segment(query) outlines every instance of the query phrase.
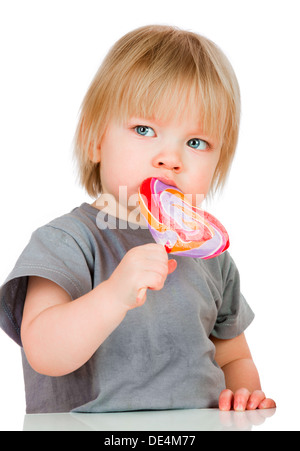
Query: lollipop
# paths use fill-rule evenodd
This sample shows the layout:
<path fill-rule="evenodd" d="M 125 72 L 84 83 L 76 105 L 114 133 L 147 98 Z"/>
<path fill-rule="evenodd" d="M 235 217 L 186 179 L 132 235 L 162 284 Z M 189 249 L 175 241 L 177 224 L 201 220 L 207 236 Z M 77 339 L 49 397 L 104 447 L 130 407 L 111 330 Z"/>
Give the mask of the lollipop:
<path fill-rule="evenodd" d="M 229 247 L 229 240 L 228 233 L 220 222 L 213 216 L 188 202 L 187 197 L 177 188 L 173 186 L 167 185 L 158 179 L 154 178 L 147 178 L 141 185 L 139 191 L 139 200 L 141 212 L 145 219 L 152 235 L 156 242 L 165 246 L 167 252 L 177 255 L 208 259 L 219 255 Z"/>

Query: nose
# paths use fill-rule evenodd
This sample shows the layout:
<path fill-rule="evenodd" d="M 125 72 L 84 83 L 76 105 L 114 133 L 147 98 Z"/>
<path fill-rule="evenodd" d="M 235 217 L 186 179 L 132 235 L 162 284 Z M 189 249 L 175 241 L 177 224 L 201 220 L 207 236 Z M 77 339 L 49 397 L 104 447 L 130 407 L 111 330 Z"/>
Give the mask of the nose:
<path fill-rule="evenodd" d="M 168 151 L 164 151 L 160 152 L 154 157 L 153 162 L 153 166 L 156 168 L 168 169 L 177 173 L 181 172 L 182 168 L 182 162 L 179 153 L 175 151 L 170 150 Z"/>

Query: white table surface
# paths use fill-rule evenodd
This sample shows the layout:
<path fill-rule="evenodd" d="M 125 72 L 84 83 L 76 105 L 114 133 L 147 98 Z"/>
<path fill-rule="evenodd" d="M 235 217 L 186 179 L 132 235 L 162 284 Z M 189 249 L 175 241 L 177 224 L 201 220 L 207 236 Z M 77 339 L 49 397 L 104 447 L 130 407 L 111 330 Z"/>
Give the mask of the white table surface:
<path fill-rule="evenodd" d="M 124 412 L 89 414 L 81 413 L 33 414 L 26 414 L 10 405 L 0 410 L 0 431 L 112 431 L 160 431 L 282 431 L 300 431 L 300 422 L 299 405 L 300 399 L 283 397 L 277 408 L 273 409 L 239 412 L 222 412 L 217 409 L 204 409 Z"/>
<path fill-rule="evenodd" d="M 267 430 L 268 423 L 271 424 L 277 413 L 275 409 L 240 412 L 222 412 L 217 409 L 193 409 L 189 410 L 148 411 L 130 412 L 101 413 L 93 414 L 79 413 L 41 414 L 30 414 L 24 416 L 23 431 L 53 431 L 57 430 L 72 431 L 228 431 L 264 429 L 264 424 Z"/>

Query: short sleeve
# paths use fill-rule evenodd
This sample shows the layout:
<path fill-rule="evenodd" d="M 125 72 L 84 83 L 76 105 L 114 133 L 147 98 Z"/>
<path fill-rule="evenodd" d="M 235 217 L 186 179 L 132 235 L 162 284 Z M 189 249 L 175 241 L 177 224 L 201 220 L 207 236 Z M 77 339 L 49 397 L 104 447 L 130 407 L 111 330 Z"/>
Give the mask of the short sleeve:
<path fill-rule="evenodd" d="M 254 318 L 254 314 L 240 290 L 240 278 L 238 270 L 231 256 L 227 253 L 223 255 L 224 261 L 222 268 L 223 291 L 222 300 L 218 309 L 217 319 L 213 328 L 212 335 L 221 339 L 231 339 L 241 334 L 250 324 Z"/>
<path fill-rule="evenodd" d="M 92 289 L 91 266 L 89 263 L 90 257 L 86 251 L 84 252 L 80 244 L 80 240 L 63 230 L 52 226 L 47 225 L 38 229 L 33 233 L 29 242 L 19 258 L 15 266 L 0 289 L 0 327 L 15 341 L 21 346 L 20 329 L 24 304 L 26 296 L 28 280 L 28 276 L 39 276 L 50 280 L 56 283 L 69 293 L 73 300 L 83 295 Z"/>

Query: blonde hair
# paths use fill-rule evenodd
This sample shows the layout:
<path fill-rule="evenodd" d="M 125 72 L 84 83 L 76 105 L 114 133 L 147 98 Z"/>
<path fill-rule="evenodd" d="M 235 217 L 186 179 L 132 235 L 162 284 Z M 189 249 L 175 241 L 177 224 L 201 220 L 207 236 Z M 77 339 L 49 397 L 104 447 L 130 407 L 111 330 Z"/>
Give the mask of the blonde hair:
<path fill-rule="evenodd" d="M 103 136 L 109 122 L 113 118 L 121 121 L 131 116 L 146 117 L 178 114 L 188 105 L 199 106 L 199 117 L 206 134 L 213 135 L 222 141 L 220 157 L 214 176 L 211 189 L 215 190 L 223 186 L 235 152 L 238 138 L 240 115 L 240 95 L 238 83 L 232 67 L 224 53 L 210 40 L 198 34 L 169 26 L 151 25 L 136 29 L 122 37 L 110 50 L 96 74 L 83 101 L 75 137 L 75 155 L 78 165 L 80 182 L 91 196 L 97 197 L 101 191 L 100 168 L 101 163 L 93 161 L 93 155 Z"/>

